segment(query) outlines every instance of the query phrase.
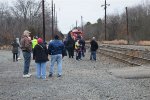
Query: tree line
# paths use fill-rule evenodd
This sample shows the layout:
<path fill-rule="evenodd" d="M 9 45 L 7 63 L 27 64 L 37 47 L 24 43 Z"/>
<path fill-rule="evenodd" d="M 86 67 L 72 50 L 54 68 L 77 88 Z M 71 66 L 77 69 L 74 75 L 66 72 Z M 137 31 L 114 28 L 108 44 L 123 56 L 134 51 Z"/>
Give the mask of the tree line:
<path fill-rule="evenodd" d="M 136 6 L 128 8 L 128 19 L 129 37 L 130 41 L 148 40 L 150 40 L 150 3 L 148 0 L 147 3 L 143 4 L 140 4 Z M 106 34 L 107 40 L 125 39 L 126 41 L 128 37 L 127 34 L 127 24 L 126 17 L 127 19 L 126 12 L 125 10 L 121 15 L 117 14 L 107 15 L 107 27 L 106 25 L 107 32 Z M 103 19 L 98 19 L 96 23 L 92 24 L 89 22 L 87 22 L 84 26 L 85 39 L 89 39 L 93 36 L 97 37 L 99 41 L 100 40 L 105 40 L 105 32 L 104 34 L 105 26 L 104 28 L 105 22 L 104 24 L 105 20 Z"/>
<path fill-rule="evenodd" d="M 20 38 L 24 30 L 28 29 L 28 30 L 32 32 L 31 36 L 41 36 L 42 38 L 42 30 L 43 32 L 42 25 L 42 0 L 17 0 L 10 5 L 6 3 L 0 3 L 0 45 L 6 44 L 10 44 L 15 37 Z M 150 23 L 150 3 L 148 0 L 147 3 L 128 8 L 129 29 L 129 37 L 130 41 L 149 40 L 150 40 L 150 27 L 149 29 Z M 126 41 L 127 37 L 126 13 L 125 11 L 121 14 L 119 14 L 107 15 L 107 28 L 106 26 L 107 32 L 106 34 L 107 40 L 125 39 Z M 104 18 L 99 18 L 96 23 L 92 24 L 93 23 L 88 22 L 83 26 L 84 28 L 84 34 L 85 39 L 90 39 L 94 36 L 98 38 L 98 40 L 103 40 L 105 39 L 104 26 Z M 52 20 L 52 16 L 51 7 L 47 4 L 49 3 L 45 3 L 45 13 L 46 41 L 47 39 L 48 41 L 52 34 L 51 35 Z M 54 28 L 55 33 L 58 32 L 62 33 L 55 26 L 56 22 L 54 19 Z"/>
<path fill-rule="evenodd" d="M 6 44 L 10 44 L 14 38 L 20 38 L 23 32 L 23 31 L 27 29 L 27 30 L 31 31 L 31 37 L 36 35 L 37 36 L 42 36 L 43 33 L 41 32 L 43 31 L 42 26 L 43 26 L 42 23 L 42 1 L 40 0 L 17 0 L 10 5 L 9 5 L 6 3 L 1 3 L 0 6 L 0 45 Z M 45 3 L 45 23 L 46 39 L 51 37 L 52 18 L 52 14 L 50 6 L 49 7 L 48 3 Z M 55 26 L 55 31 L 58 31 Z M 56 22 L 55 20 L 54 24 Z"/>

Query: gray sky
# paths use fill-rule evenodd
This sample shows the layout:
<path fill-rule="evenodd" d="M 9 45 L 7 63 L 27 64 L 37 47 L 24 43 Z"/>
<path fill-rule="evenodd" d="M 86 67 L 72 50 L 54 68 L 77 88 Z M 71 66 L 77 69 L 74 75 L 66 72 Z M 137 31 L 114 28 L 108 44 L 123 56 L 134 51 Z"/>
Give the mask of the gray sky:
<path fill-rule="evenodd" d="M 74 28 L 76 24 L 76 20 L 78 22 L 78 26 L 82 25 L 81 24 L 81 17 L 82 15 L 83 19 L 84 24 L 89 21 L 89 22 L 94 23 L 96 22 L 98 18 L 103 18 L 104 16 L 104 7 L 101 7 L 101 5 L 104 5 L 105 0 L 53 0 L 56 6 L 56 8 L 58 19 L 58 26 L 61 31 L 66 34 L 73 26 Z M 135 6 L 144 2 L 146 0 L 107 0 L 107 4 L 110 4 L 107 9 L 107 14 L 121 14 L 124 10 L 125 12 L 125 7 L 130 7 Z M 45 0 L 45 2 L 49 3 L 51 6 L 51 0 Z M 4 0 L 0 0 L 1 3 Z M 7 0 L 5 0 L 6 3 Z M 7 1 L 10 2 L 10 0 Z"/>
<path fill-rule="evenodd" d="M 58 24 L 60 29 L 63 33 L 67 33 L 70 29 L 76 25 L 76 19 L 79 27 L 81 24 L 81 16 L 83 16 L 83 20 L 84 24 L 89 21 L 89 22 L 94 23 L 96 22 L 98 18 L 103 18 L 104 16 L 104 7 L 101 7 L 101 5 L 103 5 L 105 1 L 106 0 L 53 0 L 56 6 L 56 8 L 58 15 Z M 134 6 L 138 4 L 140 4 L 144 2 L 144 0 L 107 0 L 107 4 L 110 4 L 107 9 L 107 14 L 114 14 L 118 13 L 120 14 L 124 11 L 126 6 L 129 7 Z"/>

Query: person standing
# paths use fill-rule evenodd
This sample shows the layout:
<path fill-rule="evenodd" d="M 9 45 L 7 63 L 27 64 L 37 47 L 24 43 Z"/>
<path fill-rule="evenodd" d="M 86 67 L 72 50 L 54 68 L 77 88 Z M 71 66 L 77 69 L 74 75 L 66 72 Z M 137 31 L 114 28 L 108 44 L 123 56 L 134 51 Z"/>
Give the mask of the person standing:
<path fill-rule="evenodd" d="M 79 41 L 81 40 L 77 40 L 75 43 L 76 56 L 76 60 L 81 60 L 81 54 L 82 46 Z"/>
<path fill-rule="evenodd" d="M 41 79 L 39 78 L 45 79 L 46 77 L 46 63 L 48 60 L 48 51 L 46 45 L 44 44 L 42 39 L 40 38 L 37 39 L 38 44 L 36 44 L 33 50 L 33 59 L 35 60 L 36 64 L 37 78 L 38 78 Z"/>
<path fill-rule="evenodd" d="M 71 36 L 69 39 L 68 37 L 68 40 L 66 44 L 69 56 L 69 58 L 73 58 L 74 56 L 74 54 L 75 42 L 72 38 Z"/>
<path fill-rule="evenodd" d="M 16 38 L 17 43 L 19 44 L 18 51 L 18 60 L 20 60 L 22 58 L 20 57 L 21 51 L 19 38 Z"/>
<path fill-rule="evenodd" d="M 32 51 L 37 43 L 38 45 L 37 39 L 36 35 L 35 37 L 34 35 L 32 42 Z"/>
<path fill-rule="evenodd" d="M 81 57 L 85 57 L 85 54 L 84 54 L 86 50 L 85 45 L 85 41 L 81 35 L 81 40 L 80 38 L 79 43 L 82 45 L 81 50 Z"/>
<path fill-rule="evenodd" d="M 31 32 L 30 32 L 27 30 L 26 29 L 23 33 L 22 37 L 21 38 L 21 47 L 24 59 L 24 66 L 23 77 L 30 77 L 31 75 L 30 73 L 29 75 L 29 70 L 31 59 L 32 44 L 31 40 L 29 36 Z"/>
<path fill-rule="evenodd" d="M 12 48 L 13 58 L 13 62 L 18 61 L 18 55 L 19 49 L 18 51 L 19 45 L 20 44 L 18 44 L 16 39 L 10 44 L 14 47 Z"/>
<path fill-rule="evenodd" d="M 52 77 L 54 72 L 54 66 L 55 62 L 57 62 L 58 70 L 58 77 L 61 77 L 62 73 L 62 61 L 63 55 L 65 48 L 64 49 L 64 44 L 60 39 L 59 41 L 59 36 L 57 35 L 55 35 L 54 40 L 49 43 L 48 47 L 48 51 L 51 56 L 51 60 L 50 69 L 49 77 Z"/>
<path fill-rule="evenodd" d="M 90 48 L 91 52 L 90 59 L 91 61 L 92 59 L 96 61 L 96 52 L 98 48 L 98 43 L 96 41 L 95 37 L 93 37 L 91 42 L 90 43 L 91 47 Z"/>

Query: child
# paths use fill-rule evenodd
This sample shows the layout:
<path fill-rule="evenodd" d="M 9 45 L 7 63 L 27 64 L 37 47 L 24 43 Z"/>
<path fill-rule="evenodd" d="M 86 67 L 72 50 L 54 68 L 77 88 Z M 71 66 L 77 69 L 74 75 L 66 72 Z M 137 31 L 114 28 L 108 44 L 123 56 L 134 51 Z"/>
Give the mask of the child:
<path fill-rule="evenodd" d="M 76 60 L 81 60 L 81 49 L 82 45 L 80 43 L 78 39 L 75 44 L 76 56 Z"/>

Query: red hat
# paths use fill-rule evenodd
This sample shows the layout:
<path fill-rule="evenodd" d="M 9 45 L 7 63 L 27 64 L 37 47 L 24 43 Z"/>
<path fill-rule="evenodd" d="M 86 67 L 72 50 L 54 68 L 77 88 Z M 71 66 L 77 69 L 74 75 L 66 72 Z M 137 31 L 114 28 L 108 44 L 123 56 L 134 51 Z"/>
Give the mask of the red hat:
<path fill-rule="evenodd" d="M 38 38 L 37 42 L 38 40 L 38 44 L 43 43 L 43 42 L 42 38 Z"/>

